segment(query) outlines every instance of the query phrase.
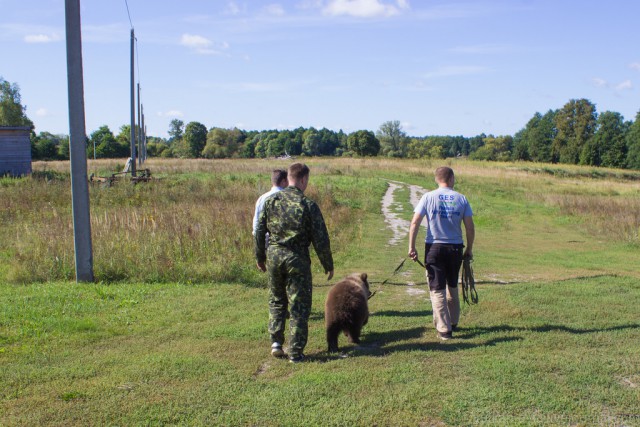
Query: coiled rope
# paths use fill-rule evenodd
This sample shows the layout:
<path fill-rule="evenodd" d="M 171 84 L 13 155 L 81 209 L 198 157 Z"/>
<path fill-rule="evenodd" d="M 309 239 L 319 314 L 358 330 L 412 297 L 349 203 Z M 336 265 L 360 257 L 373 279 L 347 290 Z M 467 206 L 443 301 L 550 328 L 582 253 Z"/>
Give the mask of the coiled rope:
<path fill-rule="evenodd" d="M 475 282 L 474 278 L 473 269 L 471 265 L 474 259 L 467 257 L 463 258 L 462 273 L 462 287 L 463 299 L 465 303 L 469 305 L 473 304 L 477 304 L 479 300 L 478 294 L 475 288 Z"/>

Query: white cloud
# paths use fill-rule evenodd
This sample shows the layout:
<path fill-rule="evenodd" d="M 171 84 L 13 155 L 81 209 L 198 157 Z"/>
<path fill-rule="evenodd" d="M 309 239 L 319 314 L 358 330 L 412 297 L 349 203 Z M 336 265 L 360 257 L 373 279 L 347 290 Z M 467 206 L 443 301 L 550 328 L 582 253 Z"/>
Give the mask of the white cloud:
<path fill-rule="evenodd" d="M 446 66 L 425 74 L 424 78 L 450 77 L 452 76 L 471 75 L 483 73 L 487 71 L 487 67 L 477 66 Z"/>
<path fill-rule="evenodd" d="M 275 16 L 284 16 L 285 14 L 284 8 L 279 4 L 270 4 L 264 8 L 267 14 Z"/>
<path fill-rule="evenodd" d="M 314 9 L 318 9 L 322 8 L 323 4 L 323 0 L 302 0 L 296 4 L 296 8 L 299 9 L 303 10 Z"/>
<path fill-rule="evenodd" d="M 206 48 L 210 46 L 212 42 L 204 37 L 196 35 L 187 34 L 183 34 L 181 40 L 181 44 L 188 47 L 193 48 Z"/>
<path fill-rule="evenodd" d="M 54 33 L 49 35 L 43 34 L 32 34 L 24 36 L 24 41 L 27 43 L 48 43 L 55 42 L 61 40 L 61 38 L 58 34 Z"/>
<path fill-rule="evenodd" d="M 622 82 L 615 87 L 615 89 L 619 91 L 632 89 L 633 87 L 632 82 L 629 80 L 627 80 Z"/>
<path fill-rule="evenodd" d="M 227 42 L 217 43 L 214 47 L 214 42 L 202 36 L 189 34 L 183 34 L 181 38 L 180 44 L 194 51 L 195 53 L 204 55 L 221 54 L 221 50 L 225 50 L 229 48 L 229 44 Z"/>
<path fill-rule="evenodd" d="M 607 87 L 608 85 L 607 81 L 603 79 L 599 78 L 594 78 L 593 77 L 592 82 L 596 87 Z"/>
<path fill-rule="evenodd" d="M 323 10 L 324 14 L 334 16 L 346 15 L 363 18 L 387 17 L 397 15 L 403 10 L 408 9 L 409 5 L 407 0 L 397 0 L 391 3 L 386 3 L 380 0 L 331 0 Z"/>
<path fill-rule="evenodd" d="M 233 15 L 238 15 L 242 13 L 246 12 L 246 5 L 239 5 L 237 1 L 231 1 L 227 3 L 227 7 L 225 11 L 226 14 Z"/>
<path fill-rule="evenodd" d="M 640 71 L 640 62 L 636 62 L 629 65 L 630 68 L 636 70 L 636 71 Z"/>
<path fill-rule="evenodd" d="M 51 115 L 49 111 L 45 108 L 40 108 L 34 113 L 39 117 L 47 117 Z"/>
<path fill-rule="evenodd" d="M 403 122 L 401 122 L 401 128 L 405 131 L 409 130 L 410 131 L 415 129 L 415 127 L 411 122 L 405 121 Z"/>
<path fill-rule="evenodd" d="M 631 80 L 626 80 L 614 86 L 614 85 L 603 79 L 599 78 L 593 78 L 592 83 L 597 87 L 609 89 L 612 89 L 616 91 L 621 91 L 633 89 L 633 85 Z"/>
<path fill-rule="evenodd" d="M 162 117 L 183 117 L 184 115 L 181 111 L 177 110 L 170 110 L 166 112 L 159 112 L 158 111 L 157 116 Z"/>

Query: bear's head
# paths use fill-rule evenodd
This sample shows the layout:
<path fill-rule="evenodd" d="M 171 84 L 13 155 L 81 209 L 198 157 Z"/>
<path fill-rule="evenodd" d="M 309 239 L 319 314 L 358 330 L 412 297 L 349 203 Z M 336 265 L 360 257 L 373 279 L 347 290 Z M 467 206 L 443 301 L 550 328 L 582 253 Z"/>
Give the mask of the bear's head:
<path fill-rule="evenodd" d="M 355 279 L 356 279 L 364 291 L 367 298 L 370 298 L 372 294 L 369 287 L 368 277 L 367 273 L 357 273 L 353 275 Z"/>

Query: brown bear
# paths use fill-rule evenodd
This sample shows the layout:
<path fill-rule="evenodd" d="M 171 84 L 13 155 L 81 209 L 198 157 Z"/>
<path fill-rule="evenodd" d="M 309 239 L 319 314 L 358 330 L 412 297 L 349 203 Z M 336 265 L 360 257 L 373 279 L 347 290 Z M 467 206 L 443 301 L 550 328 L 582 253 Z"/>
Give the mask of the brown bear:
<path fill-rule="evenodd" d="M 325 322 L 328 347 L 329 352 L 338 352 L 338 336 L 343 330 L 350 343 L 359 343 L 360 334 L 363 326 L 367 323 L 369 314 L 368 309 L 368 299 L 371 294 L 366 273 L 354 273 L 334 285 L 328 293 L 325 305 Z"/>

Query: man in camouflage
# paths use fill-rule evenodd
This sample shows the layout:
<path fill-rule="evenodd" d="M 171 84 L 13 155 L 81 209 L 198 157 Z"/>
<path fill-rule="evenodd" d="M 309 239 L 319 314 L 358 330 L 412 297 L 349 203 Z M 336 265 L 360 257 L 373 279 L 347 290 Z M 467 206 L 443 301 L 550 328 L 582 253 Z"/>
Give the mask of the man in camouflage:
<path fill-rule="evenodd" d="M 285 354 L 281 347 L 284 342 L 285 320 L 290 313 L 290 329 L 289 360 L 294 363 L 304 360 L 303 351 L 307 343 L 308 325 L 312 302 L 312 280 L 309 247 L 312 243 L 329 281 L 333 276 L 333 262 L 327 229 L 318 205 L 304 195 L 309 179 L 309 169 L 305 164 L 295 163 L 288 168 L 288 187 L 268 198 L 260 215 L 255 234 L 255 252 L 258 269 L 269 272 L 269 322 L 268 329 L 272 340 L 271 354 L 282 358 Z M 268 232 L 270 237 L 266 248 L 265 236 Z"/>

